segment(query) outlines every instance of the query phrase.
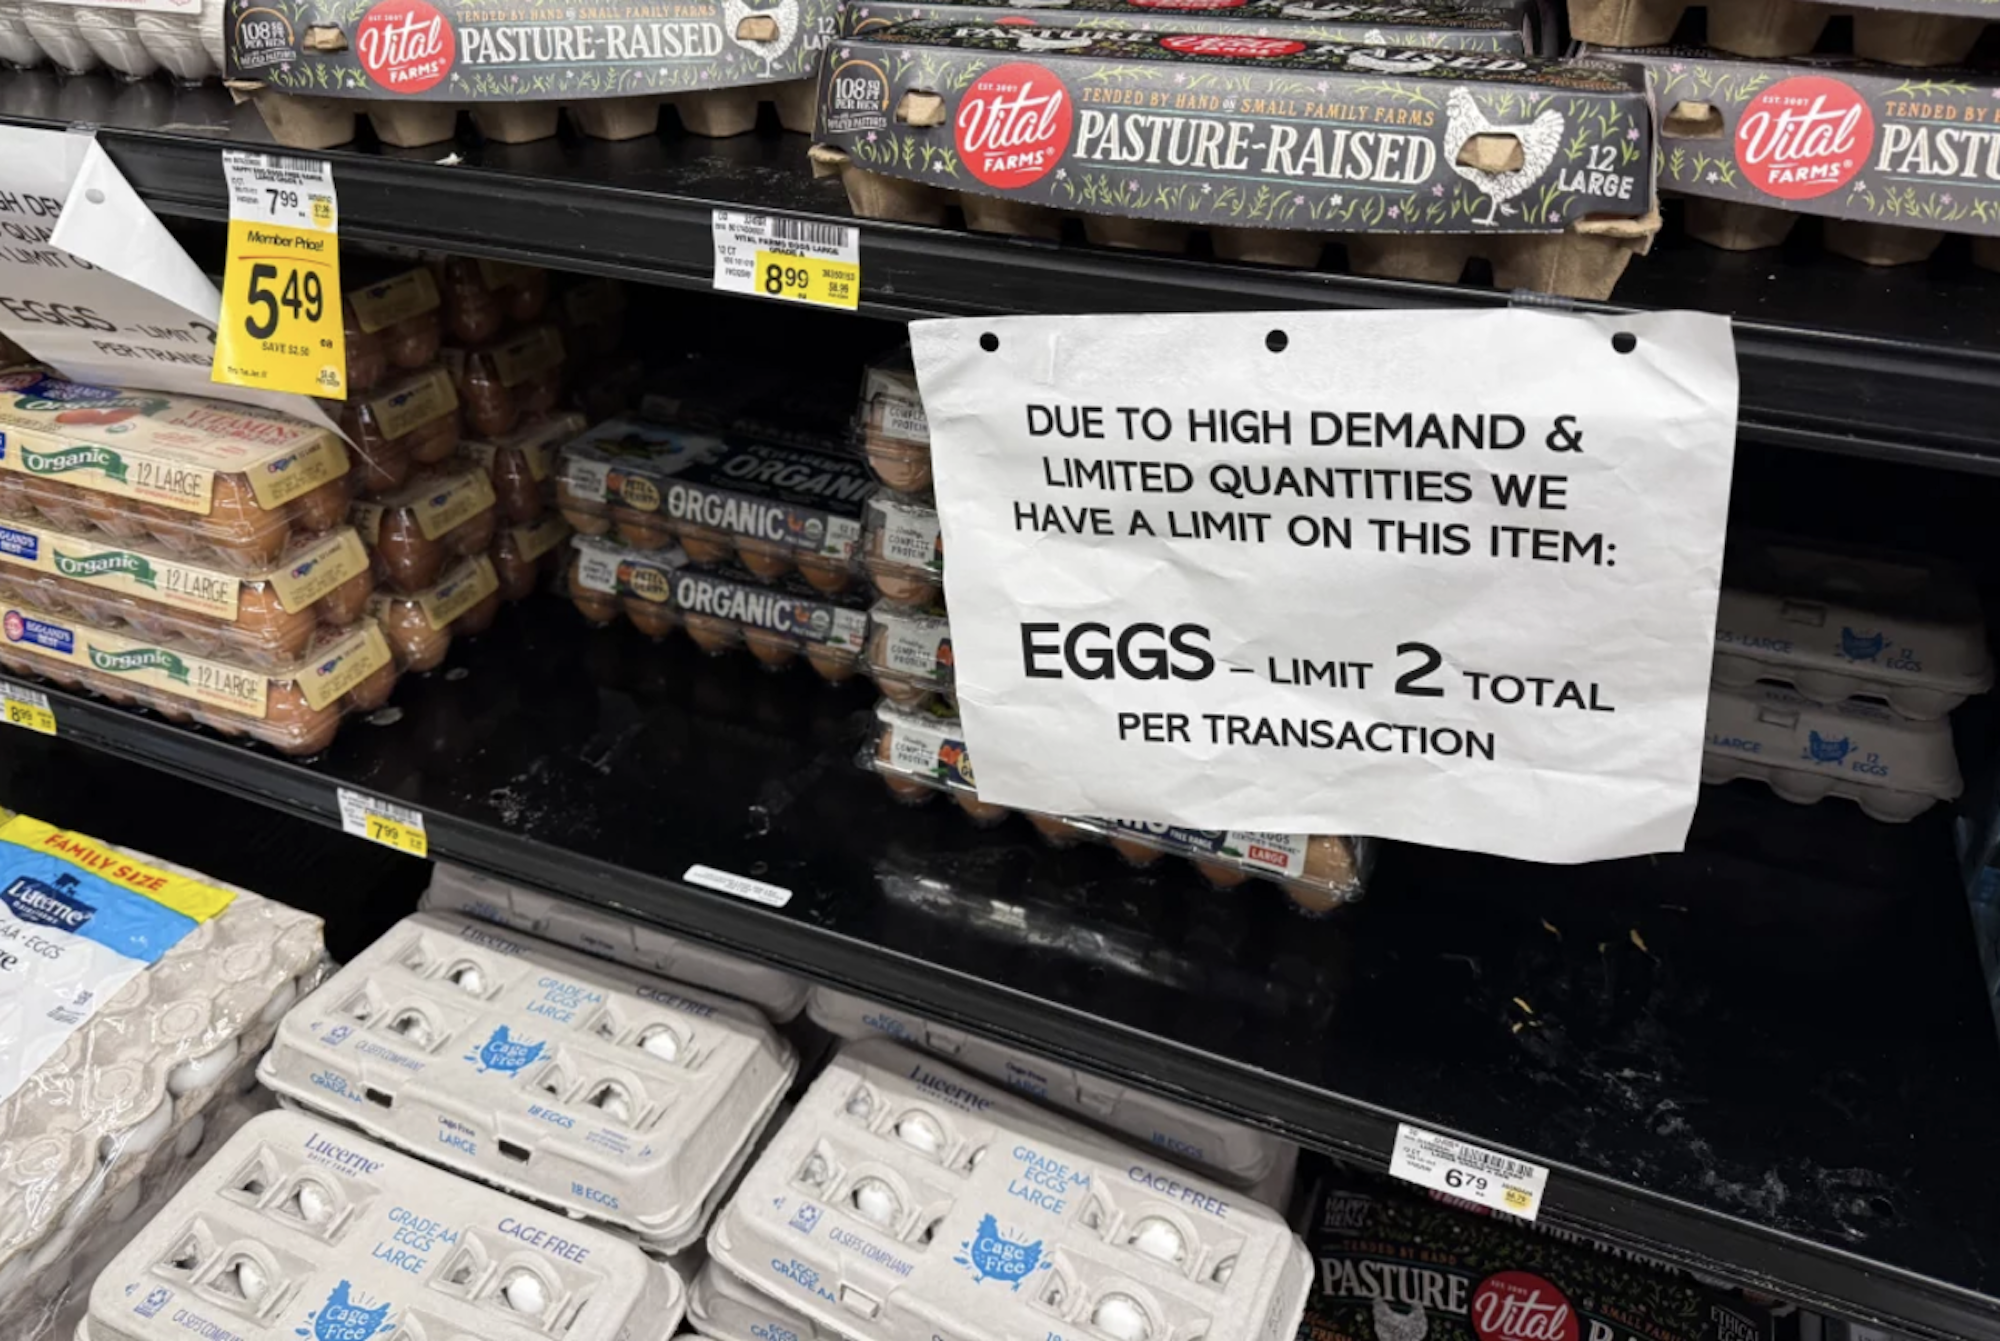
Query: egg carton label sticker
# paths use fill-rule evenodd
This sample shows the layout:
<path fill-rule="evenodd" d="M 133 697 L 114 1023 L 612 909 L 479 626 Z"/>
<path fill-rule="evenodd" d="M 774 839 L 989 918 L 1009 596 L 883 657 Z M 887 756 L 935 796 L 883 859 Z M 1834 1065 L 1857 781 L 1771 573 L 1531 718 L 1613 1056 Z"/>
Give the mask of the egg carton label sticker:
<path fill-rule="evenodd" d="M 531 329 L 492 350 L 491 356 L 497 373 L 503 385 L 510 388 L 560 366 L 564 357 L 564 350 L 559 336 L 552 327 L 540 326 Z"/>
<path fill-rule="evenodd" d="M 405 504 L 413 510 L 419 528 L 426 539 L 436 540 L 467 520 L 493 507 L 495 498 L 490 478 L 483 470 L 471 470 L 455 478 L 429 486 Z"/>
<path fill-rule="evenodd" d="M 440 299 L 434 278 L 427 267 L 421 267 L 396 277 L 347 292 L 346 299 L 355 312 L 360 327 L 364 332 L 372 334 L 419 315 L 440 309 Z"/>
<path fill-rule="evenodd" d="M 943 570 L 939 544 L 941 531 L 937 513 L 933 509 L 895 503 L 879 498 L 874 505 L 883 519 L 881 557 L 885 560 L 934 573 Z"/>
<path fill-rule="evenodd" d="M 403 438 L 416 429 L 450 415 L 458 408 L 459 400 L 451 379 L 443 370 L 435 368 L 399 384 L 387 392 L 366 401 L 365 406 L 384 438 L 393 439 Z"/>
<path fill-rule="evenodd" d="M 0 1102 L 13 1094 L 95 1012 L 196 926 L 226 909 L 233 896 L 170 872 L 152 868 L 94 842 L 23 816 L 0 825 L 0 1019 L 5 1021 L 0 1049 Z"/>
<path fill-rule="evenodd" d="M 920 322 L 911 327 L 924 399 L 932 415 L 937 500 L 952 557 L 943 577 L 953 621 L 954 682 L 983 801 L 1047 814 L 1132 816 L 1191 829 L 1373 835 L 1533 860 L 1574 862 L 1682 848 L 1698 792 L 1736 415 L 1737 373 L 1729 323 L 1700 313 L 1599 316 L 1517 312 L 1011 318 Z"/>

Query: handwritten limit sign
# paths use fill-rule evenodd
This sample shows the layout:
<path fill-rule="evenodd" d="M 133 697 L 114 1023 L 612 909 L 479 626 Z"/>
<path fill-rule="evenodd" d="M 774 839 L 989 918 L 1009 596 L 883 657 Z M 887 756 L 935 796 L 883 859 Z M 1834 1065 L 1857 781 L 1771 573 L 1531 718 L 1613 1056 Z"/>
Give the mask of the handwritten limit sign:
<path fill-rule="evenodd" d="M 1602 318 L 1512 310 L 1486 313 L 1251 314 L 932 321 L 912 328 L 919 377 L 931 431 L 960 707 L 982 797 L 1001 805 L 1216 829 L 1367 834 L 1545 861 L 1575 862 L 1681 848 L 1695 807 L 1734 440 L 1738 379 L 1728 321 L 1692 313 Z"/>

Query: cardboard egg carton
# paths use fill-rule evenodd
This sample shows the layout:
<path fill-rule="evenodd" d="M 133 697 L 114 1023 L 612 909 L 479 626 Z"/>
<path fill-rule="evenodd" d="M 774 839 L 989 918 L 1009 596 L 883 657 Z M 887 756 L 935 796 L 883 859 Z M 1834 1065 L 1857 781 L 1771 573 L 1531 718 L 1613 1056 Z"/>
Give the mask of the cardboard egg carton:
<path fill-rule="evenodd" d="M 1925 261 L 1951 232 L 1972 235 L 1975 263 L 2000 270 L 2000 181 L 1976 170 L 1993 135 L 1989 122 L 2000 77 L 1985 70 L 1912 71 L 1842 56 L 1747 60 L 1699 47 L 1665 46 L 1634 50 L 1586 49 L 1597 56 L 1627 60 L 1643 68 L 1660 117 L 1660 191 L 1682 198 L 1683 228 L 1701 242 L 1732 251 L 1779 246 L 1803 215 L 1821 215 L 1826 249 L 1867 265 L 1896 265 Z"/>
<path fill-rule="evenodd" d="M 1719 603 L 1713 683 L 1741 689 L 1760 679 L 1781 682 L 1821 704 L 1856 697 L 1880 699 L 1901 716 L 1935 720 L 1993 685 L 1993 670 L 1981 605 L 1968 575 L 1951 563 L 1925 557 L 1810 544 L 1772 536 L 1740 535 L 1731 547 Z"/>
<path fill-rule="evenodd" d="M 849 1040 L 883 1037 L 944 1057 L 952 1064 L 1002 1084 L 1239 1189 L 1249 1189 L 1296 1162 L 1296 1147 L 1280 1138 L 993 1040 L 933 1022 L 903 1010 L 816 985 L 806 1005 L 811 1018 L 834 1035 Z"/>
<path fill-rule="evenodd" d="M 1905 66 L 1953 66 L 1968 59 L 1995 11 L 1981 0 L 1831 0 L 1705 0 L 1569 0 L 1568 14 L 1573 38 L 1588 44 L 1625 48 L 1653 47 L 1671 42 L 1690 9 L 1704 10 L 1706 44 L 1735 56 L 1762 59 L 1804 56 L 1817 48 L 1830 20 L 1845 13 L 1853 20 L 1853 54 L 1862 60 Z"/>
<path fill-rule="evenodd" d="M 164 879 L 186 882 L 228 901 L 100 1004 L 20 1086 L 0 1100 L 0 1309 L 11 1322 L 73 1286 L 74 1255 L 104 1226 L 130 1218 L 146 1183 L 199 1141 L 205 1113 L 242 1086 L 246 1066 L 268 1042 L 282 1013 L 319 981 L 324 955 L 319 919 L 235 887 L 17 815 L 0 830 L 0 865 L 18 850 L 51 854 L 93 879 L 118 871 L 120 888 L 156 892 Z"/>
<path fill-rule="evenodd" d="M 1660 226 L 1652 192 L 1652 118 L 1640 76 L 1621 64 L 1245 35 L 919 22 L 836 39 L 823 66 L 815 172 L 840 176 L 856 215 L 937 225 L 955 204 L 971 229 L 1056 240 L 1072 215 L 1098 245 L 1184 252 L 1195 230 L 1206 230 L 1220 260 L 1315 268 L 1328 241 L 1340 239 L 1355 273 L 1455 283 L 1473 258 L 1489 262 L 1496 286 L 1603 300 Z"/>
<path fill-rule="evenodd" d="M 1037 1107 L 1023 1097 L 881 1039 L 847 1044 L 817 1079 L 716 1219 L 707 1241 L 712 1259 L 823 1328 L 851 1337 L 921 1341 L 944 1333 L 973 1341 L 1089 1330 L 1120 1341 L 1290 1341 L 1313 1283 L 1313 1263 L 1280 1215 L 1257 1203 Z"/>
<path fill-rule="evenodd" d="M 684 1316 L 685 1288 L 671 1270 L 614 1233 L 537 1209 L 305 1114 L 278 1111 L 251 1119 L 99 1276 L 78 1341 L 166 1341 L 196 1333 L 255 1341 L 351 1341 L 384 1334 L 415 1338 L 480 1337 L 484 1341 L 667 1341 Z"/>
<path fill-rule="evenodd" d="M 820 1325 L 712 1261 L 707 1260 L 688 1282 L 687 1321 L 698 1334 L 712 1341 L 845 1341 L 840 1333 Z"/>
<path fill-rule="evenodd" d="M 1774 686 L 1754 685 L 1744 689 L 1717 688 L 1711 691 L 1701 780 L 1716 783 L 1748 778 L 1762 780 L 1783 799 L 1810 805 L 1831 796 L 1853 801 L 1870 817 L 1893 824 L 1908 821 L 1940 801 L 1954 800 L 1964 790 L 1948 721 L 1919 721 L 1901 717 L 1887 708 L 1856 700 L 1820 705 L 1799 694 Z"/>
<path fill-rule="evenodd" d="M 582 903 L 545 894 L 461 867 L 438 862 L 420 905 L 423 909 L 464 914 L 566 946 L 603 959 L 749 1002 L 775 1023 L 789 1023 L 806 1007 L 807 984 L 790 973 L 667 933 L 645 923 Z"/>
<path fill-rule="evenodd" d="M 670 1253 L 693 1240 L 790 1083 L 797 1057 L 754 1007 L 583 955 L 457 914 L 425 911 L 403 920 L 286 1017 L 259 1072 L 261 1081 L 291 1102 L 334 1116 L 370 1135 L 565 1213 L 617 1227 L 655 1252 Z"/>

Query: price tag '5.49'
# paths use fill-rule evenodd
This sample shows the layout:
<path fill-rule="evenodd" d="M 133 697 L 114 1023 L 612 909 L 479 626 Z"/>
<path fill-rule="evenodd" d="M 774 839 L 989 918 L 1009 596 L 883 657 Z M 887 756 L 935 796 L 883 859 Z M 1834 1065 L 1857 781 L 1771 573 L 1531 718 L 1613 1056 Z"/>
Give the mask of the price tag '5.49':
<path fill-rule="evenodd" d="M 223 156 L 231 202 L 227 262 L 212 381 L 336 399 L 346 398 L 346 361 L 341 317 L 336 198 L 329 163 L 225 150 Z"/>

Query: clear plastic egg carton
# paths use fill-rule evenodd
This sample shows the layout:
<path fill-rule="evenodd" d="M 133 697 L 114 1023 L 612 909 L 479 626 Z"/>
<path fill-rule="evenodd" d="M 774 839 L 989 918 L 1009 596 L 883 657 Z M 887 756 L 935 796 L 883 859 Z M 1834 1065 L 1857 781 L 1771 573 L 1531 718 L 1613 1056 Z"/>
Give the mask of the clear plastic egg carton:
<path fill-rule="evenodd" d="M 182 1341 L 190 1335 L 246 1341 L 365 1341 L 372 1336 L 412 1341 L 668 1341 L 685 1314 L 685 1286 L 670 1270 L 615 1234 L 522 1203 L 307 1115 L 274 1111 L 249 1121 L 106 1269 L 91 1292 L 89 1314 L 77 1341 Z"/>
<path fill-rule="evenodd" d="M 1047 1111 L 1003 1087 L 958 1071 L 883 1039 L 845 1046 L 813 1085 L 717 1217 L 707 1242 L 712 1259 L 826 1329 L 870 1341 L 987 1341 L 1043 1335 L 1086 1335 L 1116 1341 L 1290 1341 L 1314 1280 L 1312 1260 L 1280 1214 Z"/>
<path fill-rule="evenodd" d="M 1118 1083 L 1017 1048 L 823 986 L 813 986 L 806 1006 L 811 1019 L 834 1035 L 849 1040 L 886 1037 L 949 1059 L 952 1063 L 1074 1115 L 1233 1186 L 1246 1189 L 1295 1163 L 1297 1148 L 1275 1136 Z"/>
<path fill-rule="evenodd" d="M 1737 689 L 1762 679 L 1782 681 L 1814 701 L 1831 702 L 1853 696 L 1879 698 L 1904 717 L 1936 719 L 1992 685 L 1993 671 L 1980 601 L 1968 575 L 1954 565 L 1928 557 L 1806 544 L 1779 537 L 1754 536 L 1731 546 L 1719 602 L 1713 681 Z"/>
<path fill-rule="evenodd" d="M 49 58 L 29 28 L 24 12 L 25 0 L 0 0 L 0 63 L 14 69 L 30 69 L 47 63 Z M 17 356 L 0 351 L 0 367 L 19 361 Z"/>
<path fill-rule="evenodd" d="M 155 962 L 125 983 L 0 1105 L 0 1311 L 11 1301 L 48 1299 L 71 1278 L 74 1254 L 99 1224 L 130 1215 L 138 1197 L 137 1185 L 199 1139 L 198 1124 L 212 1103 L 242 1086 L 241 1065 L 264 1048 L 284 1012 L 319 981 L 324 955 L 320 919 L 235 887 L 18 816 L 5 829 L 9 843 L 55 851 L 96 871 L 118 861 L 150 882 L 162 871 L 234 896 L 218 915 L 197 924 Z"/>
<path fill-rule="evenodd" d="M 694 1240 L 786 1090 L 796 1069 L 796 1054 L 753 1007 L 452 914 L 426 911 L 404 919 L 285 1018 L 258 1073 L 263 1083 L 291 1102 L 335 1116 L 373 1136 L 568 1214 L 610 1224 L 635 1236 L 650 1251 L 668 1255 Z"/>
<path fill-rule="evenodd" d="M 144 79 L 163 69 L 181 83 L 193 84 L 221 73 L 201 29 L 208 9 L 220 12 L 219 0 L 199 0 L 177 10 L 103 6 L 47 0 L 7 0 L 0 8 L 0 59 L 24 67 L 49 62 L 70 73 L 85 73 L 106 67 L 129 79 Z"/>
<path fill-rule="evenodd" d="M 526 889 L 466 868 L 439 862 L 419 906 L 424 910 L 463 914 L 542 938 L 602 959 L 747 1001 L 776 1023 L 789 1023 L 807 1006 L 808 984 L 790 973 L 668 934 L 652 926 L 585 904 Z"/>
<path fill-rule="evenodd" d="M 846 1341 L 841 1333 L 823 1327 L 709 1259 L 689 1281 L 687 1320 L 696 1333 L 713 1341 Z"/>
<path fill-rule="evenodd" d="M 1854 801 L 1869 816 L 1885 822 L 1906 822 L 1940 801 L 1955 799 L 1964 789 L 1948 721 L 1906 719 L 1882 706 L 1857 700 L 1823 705 L 1775 685 L 1711 690 L 1701 777 L 1706 784 L 1751 778 L 1764 781 L 1779 797 L 1807 805 L 1832 796 Z"/>

